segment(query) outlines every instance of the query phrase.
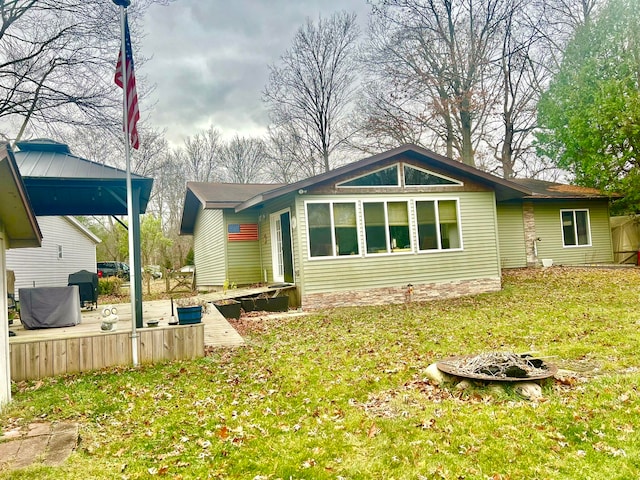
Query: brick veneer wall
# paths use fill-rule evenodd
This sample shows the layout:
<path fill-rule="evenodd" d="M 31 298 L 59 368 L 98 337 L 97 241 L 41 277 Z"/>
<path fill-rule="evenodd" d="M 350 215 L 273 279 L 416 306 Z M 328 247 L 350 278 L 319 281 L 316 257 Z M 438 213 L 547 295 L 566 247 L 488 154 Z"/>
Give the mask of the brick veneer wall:
<path fill-rule="evenodd" d="M 413 301 L 425 301 L 463 296 L 495 291 L 499 291 L 501 287 L 500 277 L 474 280 L 465 280 L 443 283 L 434 283 L 399 287 L 391 287 L 311 294 L 302 297 L 302 307 L 307 310 L 347 306 L 358 306 L 392 304 L 400 304 Z"/>

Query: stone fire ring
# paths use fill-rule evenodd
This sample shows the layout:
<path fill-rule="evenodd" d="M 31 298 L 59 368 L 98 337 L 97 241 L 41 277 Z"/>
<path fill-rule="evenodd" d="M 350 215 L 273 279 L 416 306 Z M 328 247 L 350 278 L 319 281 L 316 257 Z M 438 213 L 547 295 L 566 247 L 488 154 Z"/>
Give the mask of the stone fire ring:
<path fill-rule="evenodd" d="M 462 378 L 493 382 L 522 382 L 542 380 L 552 377 L 557 373 L 558 369 L 557 365 L 545 363 L 546 371 L 537 375 L 522 377 L 499 377 L 490 375 L 475 373 L 461 373 L 453 362 L 460 359 L 473 357 L 473 355 L 469 355 L 465 356 L 450 357 L 441 361 L 436 363 L 437 368 L 441 371 L 450 375 Z"/>

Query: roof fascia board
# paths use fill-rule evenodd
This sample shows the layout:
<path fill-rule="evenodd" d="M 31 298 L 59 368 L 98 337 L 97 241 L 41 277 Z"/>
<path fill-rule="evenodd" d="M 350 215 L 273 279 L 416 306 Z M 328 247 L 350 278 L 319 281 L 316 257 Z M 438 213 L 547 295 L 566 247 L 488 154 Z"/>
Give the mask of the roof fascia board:
<path fill-rule="evenodd" d="M 0 162 L 6 158 L 8 168 L 11 176 L 16 187 L 19 198 L 24 210 L 26 219 L 29 224 L 33 237 L 29 239 L 19 239 L 9 237 L 9 243 L 11 248 L 32 247 L 39 247 L 42 243 L 42 234 L 34 212 L 26 192 L 26 188 L 21 177 L 13 152 L 8 144 L 0 144 Z"/>
<path fill-rule="evenodd" d="M 64 216 L 65 220 L 69 222 L 73 226 L 77 229 L 96 244 L 101 243 L 101 239 L 94 234 L 73 216 Z"/>

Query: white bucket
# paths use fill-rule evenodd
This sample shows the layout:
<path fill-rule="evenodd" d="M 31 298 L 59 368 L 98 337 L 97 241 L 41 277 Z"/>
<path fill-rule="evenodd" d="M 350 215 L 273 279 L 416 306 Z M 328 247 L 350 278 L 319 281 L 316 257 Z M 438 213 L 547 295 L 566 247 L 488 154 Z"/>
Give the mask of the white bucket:
<path fill-rule="evenodd" d="M 551 267 L 553 264 L 553 260 L 551 259 L 541 259 L 542 265 L 545 268 Z"/>

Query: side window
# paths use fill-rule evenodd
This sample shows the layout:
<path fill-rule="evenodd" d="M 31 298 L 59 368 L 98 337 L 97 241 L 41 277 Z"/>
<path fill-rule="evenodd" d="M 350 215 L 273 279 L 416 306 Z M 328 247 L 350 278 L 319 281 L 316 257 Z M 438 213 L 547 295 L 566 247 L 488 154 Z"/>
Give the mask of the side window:
<path fill-rule="evenodd" d="M 307 203 L 309 247 L 311 257 L 321 257 L 355 255 L 359 254 L 358 234 L 355 202 L 328 202 L 326 203 Z"/>
<path fill-rule="evenodd" d="M 312 203 L 307 204 L 310 256 L 315 257 L 332 256 L 331 216 L 329 203 Z"/>
<path fill-rule="evenodd" d="M 336 250 L 336 255 L 355 255 L 359 254 L 358 237 L 355 203 L 333 203 L 333 214 Z"/>
<path fill-rule="evenodd" d="M 456 249 L 461 248 L 461 244 L 459 223 L 456 200 L 434 200 L 430 201 L 416 201 L 416 214 L 418 225 L 418 230 L 419 250 L 439 250 Z"/>
<path fill-rule="evenodd" d="M 561 210 L 561 219 L 563 235 L 563 243 L 565 247 L 584 246 L 591 246 L 589 212 L 585 209 L 580 210 Z"/>
<path fill-rule="evenodd" d="M 367 253 L 371 254 L 380 253 L 389 253 L 407 251 L 411 251 L 411 240 L 409 223 L 408 206 L 406 201 L 392 202 L 368 202 L 364 203 L 365 238 L 367 247 Z"/>

